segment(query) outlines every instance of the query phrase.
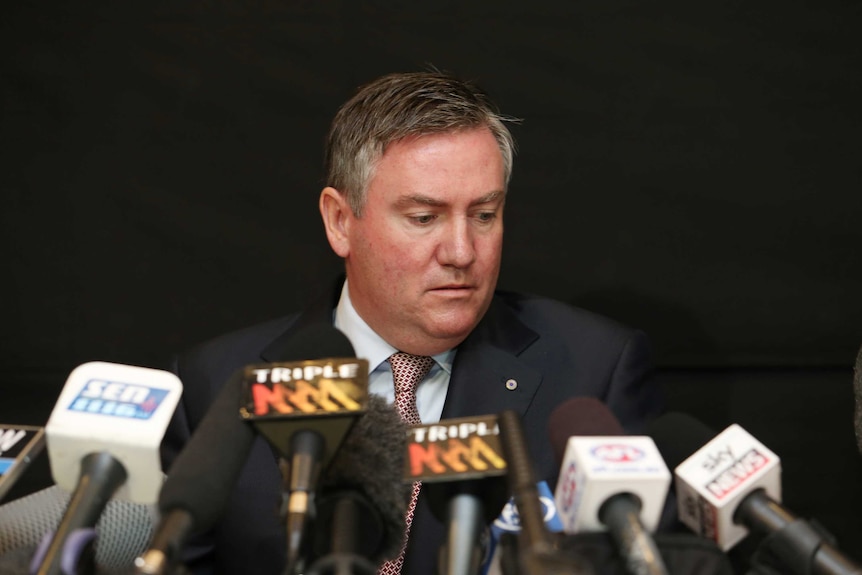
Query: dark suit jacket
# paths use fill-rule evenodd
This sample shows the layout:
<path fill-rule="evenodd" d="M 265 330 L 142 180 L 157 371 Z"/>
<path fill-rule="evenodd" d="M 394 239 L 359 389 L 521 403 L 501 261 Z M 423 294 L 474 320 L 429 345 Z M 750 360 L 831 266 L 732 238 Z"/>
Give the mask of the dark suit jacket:
<path fill-rule="evenodd" d="M 549 415 L 558 404 L 573 396 L 597 397 L 609 407 L 629 433 L 640 432 L 647 419 L 657 414 L 661 406 L 660 392 L 645 379 L 650 366 L 649 347 L 645 335 L 597 315 L 552 300 L 498 291 L 485 317 L 457 350 L 442 419 L 496 413 L 509 409 L 520 413 L 537 477 L 548 481 L 553 489 L 558 472 L 549 444 L 546 425 Z M 302 312 L 221 337 L 178 357 L 174 369 L 184 384 L 183 398 L 163 444 L 166 470 L 204 414 L 222 384 L 238 369 L 248 364 L 277 361 L 290 336 L 307 324 L 331 320 L 340 292 L 339 288 Z M 284 557 L 284 532 L 275 515 L 281 492 L 281 477 L 271 450 L 262 439 L 257 439 L 222 521 L 211 536 L 217 573 L 281 574 Z M 424 497 L 420 496 L 403 572 L 412 575 L 435 574 L 437 551 L 444 536 L 444 526 L 432 516 Z M 508 379 L 518 382 L 513 390 L 505 386 Z"/>

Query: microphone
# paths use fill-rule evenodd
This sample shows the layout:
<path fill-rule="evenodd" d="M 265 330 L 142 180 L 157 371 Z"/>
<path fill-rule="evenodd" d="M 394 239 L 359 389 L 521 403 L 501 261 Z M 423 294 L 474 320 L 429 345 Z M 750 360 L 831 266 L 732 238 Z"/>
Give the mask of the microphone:
<path fill-rule="evenodd" d="M 521 528 L 517 535 L 515 548 L 509 549 L 508 539 L 504 534 L 501 544 L 501 560 L 504 575 L 524 572 L 530 575 L 592 574 L 592 569 L 579 558 L 556 548 L 553 537 L 545 524 L 539 489 L 532 466 L 524 432 L 519 416 L 513 409 L 501 412 L 498 418 L 503 449 L 508 469 L 508 484 L 518 511 Z"/>
<path fill-rule="evenodd" d="M 516 537 L 521 528 L 518 511 L 513 498 L 509 498 L 500 514 L 491 524 L 487 547 L 480 571 L 480 575 L 498 575 L 511 571 L 506 571 L 507 566 L 518 570 L 515 554 Z M 556 537 L 563 529 L 553 496 L 547 482 L 543 480 L 538 483 L 538 493 L 542 509 L 543 520 L 547 529 Z M 588 572 L 586 564 L 578 566 L 582 571 Z M 512 565 L 505 565 L 508 559 Z"/>
<path fill-rule="evenodd" d="M 861 346 L 856 359 L 854 370 L 854 378 L 853 382 L 855 403 L 854 412 L 854 427 L 857 444 L 860 454 L 862 454 L 862 348 Z"/>
<path fill-rule="evenodd" d="M 182 385 L 176 376 L 166 371 L 102 362 L 90 362 L 75 368 L 70 375 L 48 420 L 46 431 L 49 460 L 53 478 L 61 488 L 73 492 L 69 505 L 53 535 L 47 534 L 33 561 L 33 569 L 38 575 L 59 574 L 62 566 L 67 571 L 83 557 L 94 535 L 92 530 L 111 496 L 143 504 L 155 502 L 163 478 L 159 458 L 159 445 L 182 393 Z"/>
<path fill-rule="evenodd" d="M 407 466 L 405 470 L 405 482 L 421 481 L 433 514 L 447 526 L 447 537 L 438 559 L 439 575 L 467 575 L 477 573 L 482 557 L 479 541 L 483 527 L 497 516 L 508 498 L 504 476 L 506 472 L 506 461 L 502 454 L 497 416 L 487 415 L 444 420 L 433 424 L 414 425 L 410 430 L 407 448 Z"/>
<path fill-rule="evenodd" d="M 395 409 L 380 397 L 372 396 L 368 398 L 367 411 L 359 417 L 332 461 L 321 477 L 317 506 L 317 515 L 310 534 L 311 549 L 309 574 L 321 574 L 333 572 L 374 573 L 381 563 L 399 554 L 405 529 L 405 515 L 411 489 L 403 480 L 408 427 Z"/>
<path fill-rule="evenodd" d="M 240 416 L 240 407 L 247 404 L 247 390 L 243 388 L 247 373 L 245 368 L 235 372 L 222 387 L 203 419 L 174 463 L 159 495 L 158 505 L 161 517 L 149 549 L 135 561 L 140 574 L 163 574 L 174 565 L 190 534 L 202 533 L 213 527 L 223 513 L 225 503 L 238 479 L 252 446 L 255 436 L 254 428 Z M 347 337 L 329 324 L 314 324 L 296 333 L 285 345 L 285 361 L 320 357 L 347 357 L 355 355 Z"/>
<path fill-rule="evenodd" d="M 236 407 L 240 399 L 240 380 L 243 372 L 238 371 L 225 383 L 192 436 L 173 464 L 159 494 L 158 507 L 161 517 L 148 550 L 135 561 L 139 573 L 165 573 L 174 562 L 190 534 L 204 532 L 213 526 L 222 513 L 224 504 L 240 473 L 254 439 L 253 430 L 238 418 Z"/>
<path fill-rule="evenodd" d="M 318 359 L 246 366 L 243 379 L 243 403 L 239 413 L 289 462 L 289 472 L 286 483 L 288 498 L 286 503 L 287 559 L 287 573 L 292 573 L 300 558 L 303 536 L 309 516 L 314 514 L 314 495 L 321 469 L 329 463 L 356 420 L 365 408 L 368 398 L 368 362 L 364 359 L 357 359 L 347 338 L 334 327 L 327 325 L 322 333 L 339 345 L 317 348 Z"/>
<path fill-rule="evenodd" d="M 45 444 L 44 427 L 8 425 L 0 424 L 0 502 L 4 498 L 23 472 L 42 450 Z"/>
<path fill-rule="evenodd" d="M 624 436 L 622 427 L 606 406 L 595 398 L 575 397 L 559 405 L 549 419 L 549 433 L 554 451 L 561 463 L 555 497 L 565 533 L 608 529 L 629 572 L 638 575 L 667 573 L 667 569 L 651 533 L 657 527 L 670 482 L 670 474 L 652 439 L 645 436 Z"/>
<path fill-rule="evenodd" d="M 16 572 L 12 565 L 17 564 L 14 558 L 17 554 L 19 562 L 26 556 L 26 561 L 18 571 L 29 574 L 29 565 L 35 550 L 45 534 L 56 527 L 69 503 L 70 494 L 55 485 L 14 500 L 0 506 L 0 557 L 9 564 L 8 571 Z M 95 550 L 95 562 L 99 570 L 106 569 L 113 570 L 130 568 L 136 556 L 146 548 L 153 530 L 154 509 L 150 506 L 112 498 L 107 504 L 95 526 L 99 538 Z M 0 573 L 8 572 L 0 568 Z"/>
<path fill-rule="evenodd" d="M 658 418 L 651 426 L 652 435 L 669 462 L 675 466 L 676 483 L 680 520 L 698 534 L 716 541 L 723 550 L 731 548 L 748 534 L 749 530 L 772 538 L 771 544 L 786 570 L 801 575 L 862 575 L 862 568 L 825 541 L 820 533 L 781 505 L 780 462 L 778 457 L 737 424 L 733 424 L 717 435 L 704 424 L 685 414 L 671 413 Z"/>

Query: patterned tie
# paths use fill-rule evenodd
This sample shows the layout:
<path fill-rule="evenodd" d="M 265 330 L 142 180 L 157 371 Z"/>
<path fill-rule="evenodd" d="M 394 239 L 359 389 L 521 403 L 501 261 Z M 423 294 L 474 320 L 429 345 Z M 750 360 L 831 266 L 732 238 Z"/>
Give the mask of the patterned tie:
<path fill-rule="evenodd" d="M 420 424 L 421 422 L 416 405 L 416 387 L 430 370 L 434 363 L 433 357 L 418 356 L 402 352 L 397 352 L 388 358 L 392 370 L 395 389 L 395 404 L 403 420 L 410 425 Z M 406 527 L 404 541 L 398 557 L 382 564 L 378 571 L 378 575 L 400 575 L 413 516 L 421 486 L 421 482 L 414 482 L 411 499 L 405 517 Z"/>

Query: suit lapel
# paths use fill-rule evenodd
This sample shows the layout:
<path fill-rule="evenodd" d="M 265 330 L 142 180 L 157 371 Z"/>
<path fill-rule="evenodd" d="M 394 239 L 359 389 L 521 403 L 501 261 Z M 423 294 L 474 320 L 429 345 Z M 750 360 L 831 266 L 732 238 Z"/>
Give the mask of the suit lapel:
<path fill-rule="evenodd" d="M 523 324 L 496 296 L 486 315 L 470 336 L 459 346 L 442 415 L 442 419 L 474 415 L 495 414 L 510 408 L 523 416 L 543 379 L 541 372 L 520 360 L 519 355 L 540 336 Z"/>

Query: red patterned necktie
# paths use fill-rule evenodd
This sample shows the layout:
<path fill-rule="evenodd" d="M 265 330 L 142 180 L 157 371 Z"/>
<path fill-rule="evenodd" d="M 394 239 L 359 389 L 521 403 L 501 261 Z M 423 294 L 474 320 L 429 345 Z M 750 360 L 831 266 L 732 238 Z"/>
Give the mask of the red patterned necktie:
<path fill-rule="evenodd" d="M 403 420 L 410 425 L 420 424 L 421 422 L 416 405 L 416 387 L 422 380 L 434 364 L 433 358 L 426 356 L 418 356 L 402 352 L 397 352 L 388 358 L 392 370 L 395 389 L 395 404 Z M 421 482 L 414 482 L 411 500 L 405 516 L 406 528 L 404 542 L 398 557 L 382 564 L 378 571 L 378 575 L 400 575 L 410 529 L 418 495 L 421 488 Z"/>

